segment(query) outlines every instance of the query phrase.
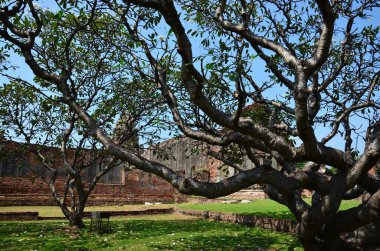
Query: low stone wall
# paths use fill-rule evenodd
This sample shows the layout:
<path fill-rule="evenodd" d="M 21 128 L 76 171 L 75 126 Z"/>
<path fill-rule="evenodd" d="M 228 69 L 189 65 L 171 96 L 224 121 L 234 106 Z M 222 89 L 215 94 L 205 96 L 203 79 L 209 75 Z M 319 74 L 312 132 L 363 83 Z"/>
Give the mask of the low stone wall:
<path fill-rule="evenodd" d="M 147 215 L 168 214 L 172 214 L 174 211 L 174 209 L 173 208 L 168 208 L 164 209 L 148 209 L 144 210 L 126 211 L 106 211 L 110 213 L 110 216 L 128 216 Z M 91 212 L 84 212 L 84 217 L 89 217 L 91 216 Z"/>
<path fill-rule="evenodd" d="M 111 217 L 120 216 L 129 216 L 148 215 L 152 215 L 167 214 L 171 214 L 174 212 L 174 208 L 166 208 L 162 209 L 148 209 L 144 210 L 126 211 L 106 211 L 109 212 Z M 65 217 L 38 217 L 39 220 L 49 220 L 66 219 Z M 91 216 L 91 212 L 84 212 L 83 214 L 83 218 L 90 218 Z"/>
<path fill-rule="evenodd" d="M 224 200 L 218 199 L 212 199 L 197 197 L 188 197 L 186 200 L 186 202 L 200 204 L 209 204 L 216 203 L 220 203 Z"/>
<path fill-rule="evenodd" d="M 259 227 L 275 231 L 290 233 L 295 233 L 297 223 L 295 221 L 289 220 L 266 218 L 257 217 L 252 215 L 248 215 L 225 213 L 220 212 L 204 211 L 191 210 L 179 209 L 177 207 L 174 211 L 181 214 L 193 216 L 201 217 L 218 221 L 221 221 L 241 224 L 255 227 Z"/>
<path fill-rule="evenodd" d="M 38 220 L 38 212 L 0 212 L 0 221 L 23 221 L 34 220 Z"/>
<path fill-rule="evenodd" d="M 244 189 L 242 190 L 237 192 L 229 195 L 227 196 L 229 199 L 240 200 L 246 200 L 265 199 L 269 198 L 265 193 L 263 190 L 259 189 L 252 190 L 248 189 Z"/>
<path fill-rule="evenodd" d="M 39 217 L 39 213 L 37 212 L 0 212 L 0 221 L 19 221 L 42 220 L 50 220 L 67 219 L 64 217 Z M 166 208 L 162 209 L 153 209 L 130 211 L 107 211 L 109 212 L 111 217 L 120 216 L 128 216 L 147 215 L 170 214 L 174 212 L 174 208 Z M 91 212 L 84 212 L 83 217 L 86 218 L 90 218 L 91 214 Z"/>

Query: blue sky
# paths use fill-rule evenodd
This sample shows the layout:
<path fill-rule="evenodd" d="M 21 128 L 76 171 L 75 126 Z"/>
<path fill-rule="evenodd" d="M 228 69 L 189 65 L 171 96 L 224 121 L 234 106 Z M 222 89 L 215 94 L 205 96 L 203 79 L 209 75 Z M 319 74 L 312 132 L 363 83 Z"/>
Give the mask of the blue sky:
<path fill-rule="evenodd" d="M 25 65 L 24 59 L 19 56 L 12 53 L 10 59 L 11 63 L 19 66 L 15 71 L 10 73 L 15 76 L 19 76 L 28 81 L 33 82 L 33 74 L 29 68 Z M 256 64 L 256 69 L 255 80 L 259 82 L 264 80 L 267 77 L 263 74 L 264 72 L 264 64 L 258 60 Z M 355 24 L 359 26 L 369 24 L 375 25 L 380 25 L 380 11 L 376 10 L 371 19 L 366 23 Z M 344 142 L 342 138 L 338 135 L 327 144 L 330 146 L 335 147 L 341 149 L 344 147 Z M 329 128 L 321 126 L 316 127 L 316 134 L 319 140 L 320 139 L 330 132 Z M 195 56 L 203 52 L 200 45 L 199 46 L 200 40 L 195 39 L 193 43 L 194 52 Z M 277 88 L 271 93 L 267 93 L 268 97 L 272 97 L 276 95 L 280 95 L 285 92 L 285 88 Z M 361 139 L 353 144 L 353 146 L 357 145 L 360 152 L 362 152 L 364 148 L 364 143 Z M 52 1 L 40 1 L 40 6 L 48 6 L 53 9 L 57 8 L 52 5 Z M 0 76 L 0 85 L 6 83 L 6 79 Z M 343 21 L 338 19 L 337 26 L 341 26 Z M 192 27 L 191 23 L 186 25 L 188 29 Z M 162 28 L 161 32 L 165 33 L 166 28 Z M 361 123 L 360 121 L 355 123 Z M 168 137 L 165 134 L 164 137 Z M 160 33 L 160 31 L 157 32 Z"/>

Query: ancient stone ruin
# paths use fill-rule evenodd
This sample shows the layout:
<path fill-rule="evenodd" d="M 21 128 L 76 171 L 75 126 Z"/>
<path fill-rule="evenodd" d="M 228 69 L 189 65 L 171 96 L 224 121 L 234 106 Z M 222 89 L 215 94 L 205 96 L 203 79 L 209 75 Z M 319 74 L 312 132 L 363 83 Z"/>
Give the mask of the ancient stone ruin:
<path fill-rule="evenodd" d="M 55 205 L 49 187 L 43 182 L 39 176 L 31 172 L 31 169 L 43 175 L 44 169 L 38 158 L 30 152 L 21 151 L 23 144 L 2 139 L 0 143 L 0 205 Z M 155 175 L 119 165 L 103 176 L 90 197 L 88 205 L 109 204 L 128 204 L 150 202 L 172 202 L 185 200 L 186 196 L 182 195 L 168 183 Z M 183 137 L 166 141 L 154 147 L 150 147 L 140 154 L 145 158 L 166 164 L 175 171 L 187 177 L 209 182 L 216 182 L 235 174 L 236 170 L 223 166 L 222 162 L 209 156 L 205 152 L 205 145 L 188 138 Z M 59 157 L 60 152 L 58 148 L 46 148 L 45 150 L 51 158 L 61 177 L 58 181 L 57 190 L 63 189 L 63 179 L 65 171 Z M 261 198 L 266 197 L 258 185 L 233 195 L 241 200 L 247 197 L 254 198 Z M 103 166 L 98 163 L 94 163 L 91 167 L 83 170 L 83 180 L 88 181 L 93 179 L 97 170 Z M 248 169 L 255 165 L 245 157 L 242 166 Z"/>

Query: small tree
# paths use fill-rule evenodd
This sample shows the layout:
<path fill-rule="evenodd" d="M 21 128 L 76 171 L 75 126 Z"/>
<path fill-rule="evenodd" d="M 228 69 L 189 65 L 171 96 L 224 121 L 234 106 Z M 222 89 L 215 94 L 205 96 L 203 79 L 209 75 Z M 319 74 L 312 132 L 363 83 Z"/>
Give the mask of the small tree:
<path fill-rule="evenodd" d="M 17 0 L 2 3 L 0 14 L 1 25 L 0 34 L 7 48 L 19 53 L 39 80 L 33 87 L 49 87 L 57 92 L 59 104 L 67 106 L 88 129 L 92 136 L 103 145 L 108 153 L 133 165 L 140 170 L 156 174 L 169 182 L 182 193 L 200 195 L 212 198 L 227 195 L 254 184 L 265 184 L 265 190 L 271 198 L 287 206 L 297 219 L 297 235 L 306 250 L 350 250 L 371 245 L 366 235 L 358 235 L 353 239 L 345 235 L 371 223 L 376 230 L 380 223 L 380 180 L 368 172 L 380 159 L 379 82 L 379 27 L 372 25 L 369 17 L 378 14 L 379 1 L 338 1 L 320 0 L 304 2 L 292 1 L 174 1 L 170 0 L 80 1 L 58 1 L 61 10 L 51 16 L 58 16 L 60 20 L 76 20 L 60 27 L 59 22 L 46 22 L 46 13 L 33 5 L 32 1 Z M 174 134 L 183 133 L 188 137 L 218 146 L 239 145 L 257 166 L 253 169 L 241 171 L 228 179 L 215 183 L 202 182 L 180 176 L 167 166 L 147 160 L 115 143 L 103 127 L 98 113 L 86 108 L 87 96 L 77 96 L 77 90 L 97 90 L 96 86 L 81 82 L 76 73 L 96 69 L 90 62 L 79 60 L 89 49 L 76 39 L 84 34 L 98 42 L 92 46 L 102 51 L 101 57 L 117 63 L 107 71 L 123 77 L 126 81 L 116 81 L 100 92 L 104 101 L 117 100 L 113 105 L 123 107 L 121 98 L 126 92 L 136 107 L 160 103 L 147 111 L 159 114 L 150 125 L 163 125 Z M 264 125 L 243 114 L 244 107 L 251 102 L 266 105 L 270 111 L 279 110 L 290 119 L 275 120 L 271 113 L 268 124 Z M 340 204 L 358 185 L 371 196 L 358 207 L 338 212 Z M 268 154 L 281 166 L 281 170 L 275 170 L 270 162 L 257 163 L 255 149 Z M 302 189 L 315 190 L 321 197 L 309 206 L 299 194 Z M 41 56 L 41 45 L 53 44 L 59 55 Z M 354 139 L 361 139 L 364 145 L 359 151 L 361 156 L 355 159 Z M 325 165 L 337 168 L 337 173 L 324 174 L 317 171 Z M 154 140 L 160 140 L 161 133 L 147 128 L 146 133 Z M 341 137 L 345 146 L 328 146 L 332 139 Z M 105 19 L 113 28 L 101 34 Z M 239 169 L 239 163 L 224 161 L 228 165 Z M 111 46 L 113 54 L 107 54 L 104 46 Z M 141 118 L 148 119 L 152 114 L 145 113 Z M 97 32 L 85 32 L 87 27 Z M 112 115 L 105 109 L 103 114 Z M 44 38 L 43 31 L 49 31 Z M 306 163 L 301 170 L 300 163 Z"/>
<path fill-rule="evenodd" d="M 16 137 L 18 141 L 23 141 L 18 150 L 30 152 L 38 158 L 43 165 L 44 171 L 29 169 L 48 184 L 52 192 L 53 197 L 72 226 L 83 227 L 83 211 L 90 195 L 99 180 L 109 171 L 117 165 L 125 165 L 123 161 L 105 152 L 104 147 L 97 142 L 93 136 L 93 132 L 87 128 L 73 110 L 61 104 L 60 98 L 57 94 L 58 89 L 48 84 L 45 79 L 36 76 L 32 83 L 22 78 L 2 71 L 2 75 L 11 81 L 1 87 L 0 115 L 1 129 L 5 131 L 5 136 L 10 139 Z M 70 63 L 65 70 L 71 71 L 67 80 L 73 83 L 72 90 L 84 109 L 91 112 L 98 120 L 98 125 L 112 137 L 114 143 L 138 154 L 139 150 L 136 122 L 145 119 L 147 125 L 157 118 L 160 104 L 146 88 L 147 94 L 140 90 L 142 96 L 148 96 L 149 101 L 139 107 L 136 106 L 136 96 L 131 95 L 129 90 L 122 90 L 122 85 L 129 82 L 122 70 L 126 66 L 115 49 L 115 44 L 102 42 L 112 39 L 110 32 L 117 29 L 117 25 L 110 23 L 109 17 L 94 12 L 94 8 L 90 11 L 84 24 L 79 25 L 83 17 L 71 14 L 65 15 L 61 12 L 55 13 L 49 10 L 37 7 L 39 12 L 43 13 L 42 21 L 52 24 L 40 31 L 41 43 L 35 49 L 37 61 L 47 63 L 46 67 L 52 70 L 60 70 L 65 59 L 65 55 L 70 54 Z M 62 194 L 57 189 L 58 169 L 54 164 L 61 161 L 64 165 L 66 179 Z M 92 180 L 86 180 L 82 177 L 84 172 L 90 169 L 96 173 Z M 28 15 L 25 19 L 18 20 L 18 24 L 24 27 L 31 23 Z M 60 148 L 60 154 L 51 156 L 50 147 Z M 113 91 L 120 92 L 118 96 L 108 95 Z M 136 81 L 135 85 L 141 88 L 144 83 Z M 151 107 L 155 107 L 156 111 L 151 111 Z M 141 127 L 147 126 L 141 121 Z M 63 45 L 70 45 L 74 45 L 69 48 Z M 57 34 L 54 38 L 49 34 Z M 126 42 L 122 39 L 119 43 Z M 13 69 L 17 68 L 10 65 Z"/>
<path fill-rule="evenodd" d="M 87 200 L 98 181 L 117 164 L 116 158 L 108 155 L 104 150 L 90 135 L 86 129 L 81 126 L 76 115 L 62 107 L 52 105 L 54 100 L 48 100 L 15 81 L 4 86 L 0 91 L 2 99 L 0 103 L 0 109 L 2 128 L 5 128 L 4 138 L 11 138 L 23 139 L 21 144 L 16 145 L 16 149 L 9 149 L 20 154 L 31 154 L 41 162 L 41 168 L 25 166 L 32 173 L 43 180 L 49 187 L 55 201 L 72 226 L 83 227 L 83 213 Z M 87 180 L 83 173 L 87 170 L 96 171 L 92 180 Z M 62 191 L 57 189 L 57 184 L 64 182 Z M 65 181 L 57 181 L 58 177 L 65 178 Z"/>

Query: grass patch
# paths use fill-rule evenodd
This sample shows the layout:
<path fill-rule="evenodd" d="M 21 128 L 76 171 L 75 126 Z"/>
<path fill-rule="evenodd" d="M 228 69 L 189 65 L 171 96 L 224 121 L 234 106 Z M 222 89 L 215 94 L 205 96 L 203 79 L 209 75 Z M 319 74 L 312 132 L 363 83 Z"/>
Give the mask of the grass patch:
<path fill-rule="evenodd" d="M 342 201 L 341 205 L 340 206 L 339 211 L 343 211 L 351 208 L 359 206 L 361 203 L 360 201 L 354 200 L 350 200 L 348 201 Z"/>
<path fill-rule="evenodd" d="M 233 213 L 240 214 L 247 214 L 254 215 L 260 217 L 267 217 L 279 219 L 295 219 L 294 217 L 287 207 L 272 200 L 266 199 L 258 199 L 250 203 L 240 204 L 219 204 L 215 203 L 211 204 L 194 204 L 190 203 L 178 204 L 177 207 L 185 209 L 193 210 L 212 211 Z M 340 207 L 340 210 L 346 210 L 353 207 L 358 206 L 360 203 L 357 201 L 343 201 Z M 304 199 L 307 203 L 311 204 L 311 199 Z"/>
<path fill-rule="evenodd" d="M 276 202 L 268 199 L 259 199 L 261 200 L 256 200 L 250 203 L 240 204 L 195 204 L 186 203 L 177 205 L 180 208 L 192 210 L 212 211 L 233 213 L 240 214 L 251 214 L 260 217 L 268 217 L 282 219 L 293 219 L 292 215 L 287 207 Z"/>
<path fill-rule="evenodd" d="M 263 249 L 290 250 L 302 250 L 298 241 L 294 236 L 278 233 L 274 233 L 266 230 L 233 224 L 209 221 L 174 215 L 157 215 L 146 217 L 118 218 L 111 221 L 111 229 L 106 233 L 100 234 L 88 231 L 88 229 L 80 230 L 69 228 L 66 223 L 57 221 L 51 222 L 32 222 L 26 223 L 14 222 L 0 223 L 0 250 L 254 250 Z"/>

